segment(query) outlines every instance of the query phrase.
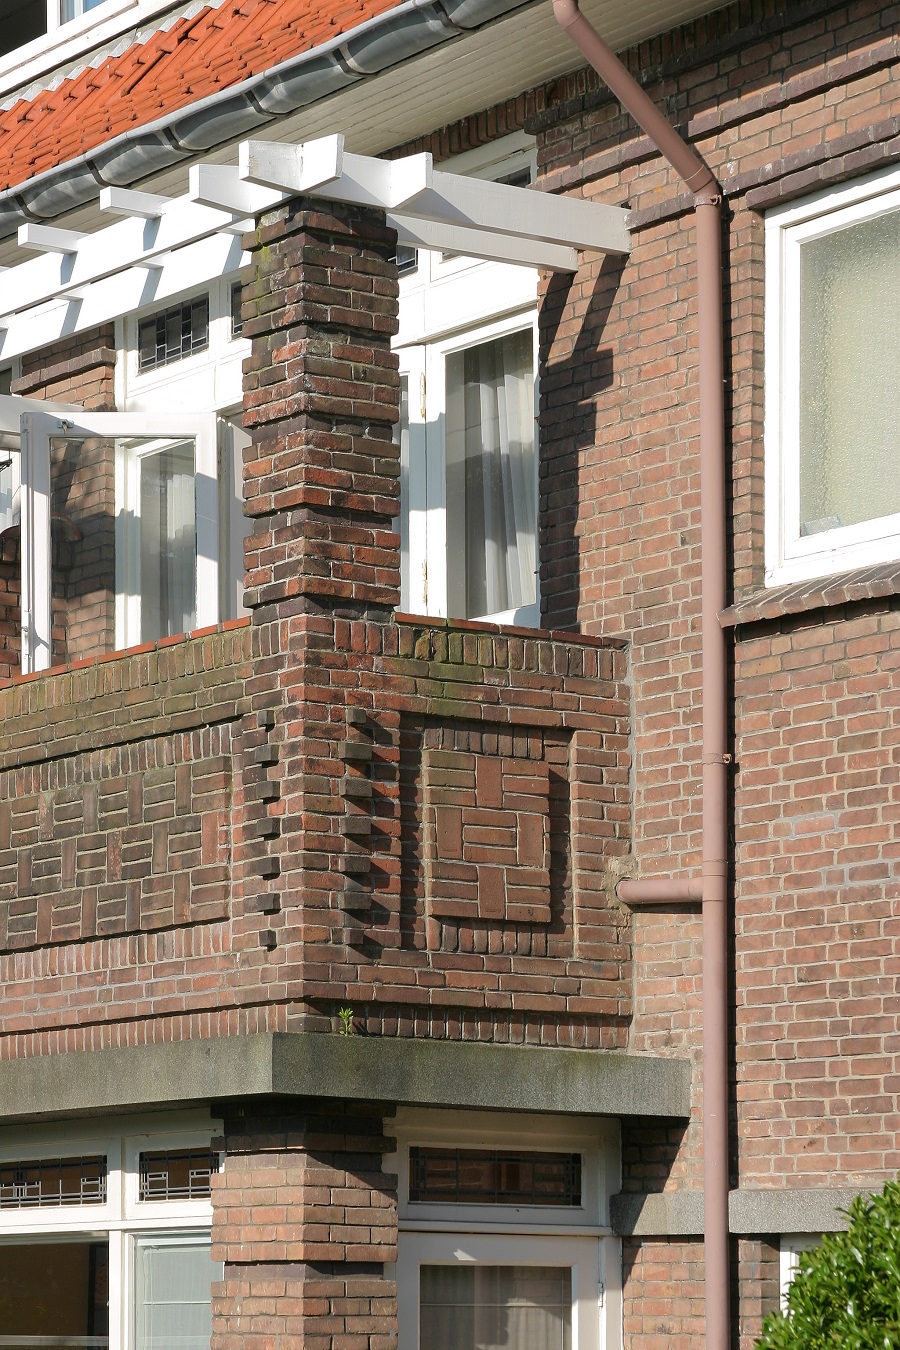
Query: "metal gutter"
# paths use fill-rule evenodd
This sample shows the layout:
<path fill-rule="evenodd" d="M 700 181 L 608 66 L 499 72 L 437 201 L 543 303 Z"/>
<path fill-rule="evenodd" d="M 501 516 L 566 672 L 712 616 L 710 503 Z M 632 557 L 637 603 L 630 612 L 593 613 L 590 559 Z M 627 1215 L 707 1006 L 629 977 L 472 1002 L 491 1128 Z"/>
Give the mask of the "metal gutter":
<path fill-rule="evenodd" d="M 722 189 L 709 168 L 672 126 L 578 9 L 578 0 L 552 0 L 555 17 L 582 54 L 683 180 L 694 197 L 697 268 L 700 497 L 701 507 L 702 747 L 702 874 L 700 880 L 649 879 L 620 882 L 616 892 L 632 904 L 683 903 L 699 897 L 702 902 L 702 1097 L 705 1335 L 708 1350 L 728 1350 L 731 1344 L 729 1242 L 728 1034 L 728 768 L 733 758 L 727 749 L 727 646 L 719 616 L 727 601 L 722 208 Z"/>
<path fill-rule="evenodd" d="M 157 120 L 116 136 L 94 149 L 0 192 L 0 239 L 10 237 L 24 222 L 49 220 L 94 201 L 104 186 L 127 187 L 261 128 L 373 75 L 530 5 L 535 0 L 403 0 L 399 5 L 316 47 L 233 86 L 185 106 Z"/>

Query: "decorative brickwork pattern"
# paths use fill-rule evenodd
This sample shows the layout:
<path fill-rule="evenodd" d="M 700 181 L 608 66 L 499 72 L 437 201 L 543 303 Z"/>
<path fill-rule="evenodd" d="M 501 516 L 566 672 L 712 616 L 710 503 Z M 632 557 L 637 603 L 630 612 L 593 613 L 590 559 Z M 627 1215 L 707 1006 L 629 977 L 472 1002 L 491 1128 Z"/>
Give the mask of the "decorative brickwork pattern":
<path fill-rule="evenodd" d="M 0 773 L 0 950 L 81 940 L 99 935 L 204 921 L 226 915 L 230 892 L 231 737 L 229 726 L 122 747 L 118 774 L 110 776 L 108 757 L 98 751 L 29 769 Z M 173 753 L 177 763 L 164 762 Z"/>
<path fill-rule="evenodd" d="M 549 770 L 545 763 L 503 756 L 476 755 L 458 751 L 425 751 L 424 766 L 426 837 L 426 895 L 430 914 L 508 922 L 549 923 Z"/>

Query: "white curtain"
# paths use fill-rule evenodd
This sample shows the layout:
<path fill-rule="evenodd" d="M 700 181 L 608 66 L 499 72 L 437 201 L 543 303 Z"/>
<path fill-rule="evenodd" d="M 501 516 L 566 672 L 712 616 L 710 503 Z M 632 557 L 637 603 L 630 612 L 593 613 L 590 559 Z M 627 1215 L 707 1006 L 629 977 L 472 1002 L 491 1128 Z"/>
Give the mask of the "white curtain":
<path fill-rule="evenodd" d="M 420 1267 L 420 1345 L 431 1350 L 571 1350 L 571 1271 L 568 1267 L 490 1266 L 457 1267 L 433 1265 Z"/>
<path fill-rule="evenodd" d="M 810 535 L 900 512 L 900 210 L 801 244 L 800 348 L 800 534 Z"/>
<path fill-rule="evenodd" d="M 150 641 L 188 631 L 195 626 L 196 602 L 196 540 L 194 450 L 193 442 L 183 442 L 141 457 L 140 465 L 141 558 L 141 641 Z"/>
<path fill-rule="evenodd" d="M 447 554 L 449 614 L 459 618 L 496 614 L 535 602 L 536 470 L 535 459 L 533 338 L 530 328 L 465 350 L 447 357 Z"/>

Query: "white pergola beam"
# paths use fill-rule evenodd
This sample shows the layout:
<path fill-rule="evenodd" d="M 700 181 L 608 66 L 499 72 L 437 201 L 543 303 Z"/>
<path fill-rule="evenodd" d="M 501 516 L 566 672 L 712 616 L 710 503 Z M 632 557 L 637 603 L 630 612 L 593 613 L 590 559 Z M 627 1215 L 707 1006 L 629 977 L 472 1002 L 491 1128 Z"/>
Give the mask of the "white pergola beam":
<path fill-rule="evenodd" d="M 253 225 L 253 217 L 295 194 L 383 209 L 404 244 L 560 271 L 576 270 L 578 248 L 625 254 L 631 247 L 624 209 L 436 171 L 430 154 L 419 154 L 391 161 L 346 153 L 340 134 L 297 145 L 262 141 L 242 142 L 238 168 L 203 163 L 191 169 L 189 194 L 175 199 L 129 189 L 107 188 L 101 193 L 100 209 L 123 218 L 90 235 L 30 222 L 20 228 L 19 243 L 39 255 L 4 271 L 0 299 L 0 354 L 5 360 L 237 270 L 245 263 L 237 236 Z"/>
<path fill-rule="evenodd" d="M 41 253 L 68 255 L 75 254 L 82 242 L 91 236 L 79 232 L 28 222 L 18 228 L 18 243 L 21 248 Z"/>
<path fill-rule="evenodd" d="M 247 216 L 254 216 L 281 204 L 289 196 L 286 192 L 246 181 L 240 178 L 237 167 L 217 164 L 200 163 L 191 167 L 189 171 L 189 199 L 211 207 L 239 212 Z"/>
<path fill-rule="evenodd" d="M 344 139 L 342 135 L 333 135 L 296 145 L 278 142 L 246 141 L 239 145 L 238 175 L 241 180 L 289 194 L 304 194 L 322 185 L 335 182 L 341 175 Z"/>
<path fill-rule="evenodd" d="M 485 260 L 526 265 L 553 271 L 574 272 L 578 267 L 578 250 L 570 247 L 486 231 L 480 231 L 387 213 L 386 223 L 397 231 L 400 244 L 480 258 Z"/>
<path fill-rule="evenodd" d="M 245 181 L 291 193 L 299 193 L 330 200 L 375 207 L 438 224 L 541 241 L 565 247 L 626 254 L 631 246 L 625 209 L 433 170 L 431 155 L 421 154 L 391 162 L 345 153 L 342 138 L 335 136 L 299 145 L 254 141 L 242 142 L 239 152 L 239 176 Z"/>
<path fill-rule="evenodd" d="M 6 360 L 44 347 L 66 336 L 84 331 L 150 304 L 161 304 L 192 288 L 238 272 L 250 260 L 236 235 L 216 233 L 161 258 L 151 265 L 130 267 L 94 283 L 76 297 L 69 295 L 57 303 L 27 309 L 5 320 L 0 327 L 0 359 Z"/>
<path fill-rule="evenodd" d="M 108 187 L 101 190 L 99 202 L 101 211 L 122 216 L 134 216 L 146 219 L 158 219 L 172 203 L 172 199 L 164 196 L 118 187 Z"/>
<path fill-rule="evenodd" d="M 27 234 L 27 247 L 44 247 L 53 251 L 9 269 L 4 278 L 0 301 L 0 323 L 25 309 L 60 297 L 120 272 L 131 266 L 149 263 L 160 256 L 239 224 L 243 229 L 244 221 L 236 222 L 234 212 L 205 206 L 184 197 L 174 198 L 158 217 L 132 215 L 94 233 L 80 236 L 49 227 L 27 224 L 20 229 Z"/>
<path fill-rule="evenodd" d="M 466 176 L 434 171 L 432 186 L 404 205 L 405 214 L 465 227 L 517 235 L 582 249 L 592 249 L 609 253 L 627 254 L 631 247 L 624 209 L 543 192 L 529 188 L 519 188 Z"/>

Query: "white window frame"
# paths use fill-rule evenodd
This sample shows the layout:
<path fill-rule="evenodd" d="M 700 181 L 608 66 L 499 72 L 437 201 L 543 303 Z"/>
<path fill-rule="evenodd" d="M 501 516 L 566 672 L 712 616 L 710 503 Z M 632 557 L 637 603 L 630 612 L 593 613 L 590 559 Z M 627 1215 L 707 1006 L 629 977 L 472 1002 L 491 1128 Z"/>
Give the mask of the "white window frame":
<path fill-rule="evenodd" d="M 121 441 L 193 440 L 195 445 L 195 515 L 197 543 L 195 628 L 213 626 L 218 620 L 218 501 L 215 421 L 210 416 L 181 414 L 165 417 L 140 414 L 100 413 L 77 410 L 62 418 L 56 413 L 28 412 L 22 414 L 22 637 L 23 671 L 47 670 L 51 661 L 50 441 L 96 437 Z M 127 458 L 117 443 L 116 614 L 116 650 L 141 643 L 131 630 L 136 618 L 132 594 L 129 589 L 134 559 L 127 559 L 123 515 Z"/>
<path fill-rule="evenodd" d="M 53 66 L 94 48 L 101 42 L 114 38 L 137 23 L 144 23 L 174 7 L 174 0 L 106 0 L 72 19 L 63 21 L 63 0 L 46 0 L 47 16 L 47 32 L 0 57 L 0 94 L 40 75 Z"/>
<path fill-rule="evenodd" d="M 900 169 L 892 168 L 768 212 L 765 228 L 766 305 L 765 310 L 765 492 L 766 586 L 772 586 L 829 575 L 900 558 L 900 514 L 802 537 L 799 533 L 799 479 L 800 247 L 804 242 L 900 209 Z"/>
<path fill-rule="evenodd" d="M 139 581 L 140 529 L 128 529 L 125 522 L 140 522 L 140 466 L 143 459 L 158 453 L 174 440 L 191 438 L 184 430 L 173 434 L 159 430 L 160 419 L 124 414 L 130 424 L 148 426 L 138 445 L 131 444 L 125 435 L 116 440 L 116 650 L 123 650 L 141 643 L 142 596 Z M 218 472 L 215 425 L 208 417 L 198 417 L 194 424 L 195 531 L 196 535 L 195 628 L 202 628 L 217 623 L 219 608 L 219 569 Z M 180 427 L 186 418 L 173 418 L 173 425 Z"/>
<path fill-rule="evenodd" d="M 397 1271 L 399 1350 L 428 1350 L 418 1345 L 420 1268 L 424 1264 L 464 1264 L 559 1266 L 572 1269 L 572 1350 L 622 1350 L 621 1247 L 610 1226 L 608 1197 L 620 1188 L 619 1123 L 603 1119 L 590 1120 L 480 1112 L 454 1112 L 401 1107 L 393 1124 L 397 1152 L 385 1159 L 385 1169 L 397 1173 L 399 1234 Z M 582 1198 L 580 1206 L 466 1205 L 409 1201 L 409 1150 L 412 1145 L 580 1152 L 582 1159 Z"/>
<path fill-rule="evenodd" d="M 408 522 L 402 544 L 408 551 L 410 612 L 448 618 L 446 495 L 446 363 L 448 356 L 488 341 L 531 329 L 535 371 L 538 358 L 537 315 L 532 308 L 481 324 L 437 341 L 404 349 L 400 352 L 400 374 L 409 380 L 409 439 L 408 462 L 402 466 L 408 485 Z M 535 573 L 535 602 L 512 610 L 474 617 L 537 627 L 540 619 L 540 601 L 537 571 Z M 534 496 L 537 515 L 538 489 L 538 461 L 535 453 Z M 534 407 L 535 439 L 537 443 L 537 383 L 535 379 Z"/>
<path fill-rule="evenodd" d="M 400 521 L 401 547 L 409 578 L 408 611 L 447 618 L 446 466 L 443 427 L 446 390 L 444 364 L 447 354 L 530 326 L 534 327 L 535 419 L 538 405 L 537 271 L 531 267 L 478 260 L 463 256 L 444 257 L 439 251 L 419 249 L 417 269 L 400 277 L 399 332 L 392 345 L 400 357 L 400 374 L 409 380 L 409 462 L 401 467 L 408 496 L 408 521 Z M 494 180 L 535 164 L 535 142 L 524 133 L 518 133 L 448 160 L 441 169 Z M 539 581 L 535 576 L 536 603 L 478 618 L 537 627 L 540 621 Z M 539 455 L 535 454 L 535 498 L 537 518 Z"/>
<path fill-rule="evenodd" d="M 116 440 L 116 599 L 115 650 L 123 650 L 140 642 L 139 601 L 128 587 L 124 526 L 125 505 L 134 494 L 133 474 L 140 455 L 154 451 L 153 440 L 193 439 L 195 446 L 197 561 L 195 629 L 217 624 L 226 590 L 228 610 L 239 616 L 243 611 L 243 560 L 239 545 L 247 526 L 236 490 L 241 481 L 241 458 L 249 437 L 235 421 L 210 412 L 164 415 L 141 409 L 125 413 L 99 413 L 12 395 L 0 397 L 0 430 L 20 437 L 19 457 L 14 459 L 8 501 L 2 501 L 4 529 L 18 513 L 22 534 L 22 670 L 27 673 L 49 668 L 51 657 L 50 440 L 56 437 L 97 436 Z M 219 519 L 220 495 L 226 498 L 228 519 Z M 141 448 L 129 450 L 122 442 L 140 440 Z"/>
<path fill-rule="evenodd" d="M 780 1301 L 782 1311 L 786 1311 L 788 1292 L 798 1270 L 800 1254 L 820 1246 L 822 1238 L 822 1234 L 784 1234 L 780 1236 L 779 1249 Z"/>
<path fill-rule="evenodd" d="M 243 397 L 243 361 L 252 353 L 250 340 L 232 336 L 231 289 L 241 276 L 235 271 L 213 282 L 147 306 L 116 321 L 117 360 L 115 382 L 117 406 L 128 412 L 144 412 L 153 418 L 160 408 L 213 415 L 217 418 L 219 502 L 220 511 L 218 553 L 219 616 L 242 617 L 248 613 L 243 604 L 245 568 L 241 542 L 253 524 L 243 513 L 243 451 L 251 442 L 240 421 Z M 201 295 L 209 295 L 209 345 L 203 350 L 143 372 L 139 370 L 138 334 L 140 321 L 152 315 L 187 303 Z"/>
<path fill-rule="evenodd" d="M 242 362 L 252 352 L 249 340 L 231 335 L 231 287 L 240 278 L 236 271 L 204 286 L 147 306 L 117 321 L 116 406 L 125 411 L 145 411 L 152 413 L 164 406 L 167 411 L 235 413 L 242 407 L 243 391 Z M 187 303 L 203 295 L 209 297 L 209 342 L 206 349 L 142 372 L 139 368 L 138 334 L 140 322 L 150 316 Z"/>
<path fill-rule="evenodd" d="M 107 1199 L 104 1205 L 43 1206 L 20 1210 L 0 1210 L 0 1261 L 3 1246 L 26 1242 L 109 1241 L 109 1350 L 134 1350 L 134 1253 L 136 1241 L 143 1237 L 171 1237 L 172 1241 L 209 1244 L 213 1213 L 211 1200 L 166 1202 L 137 1200 L 139 1152 L 190 1147 L 209 1148 L 222 1123 L 199 1111 L 185 1114 L 179 1122 L 178 1115 L 138 1116 L 126 1122 L 108 1122 L 100 1129 L 97 1122 L 70 1122 L 6 1129 L 0 1133 L 0 1163 L 69 1157 L 103 1155 L 107 1160 Z"/>

